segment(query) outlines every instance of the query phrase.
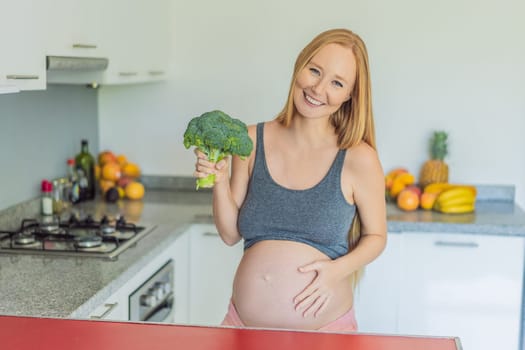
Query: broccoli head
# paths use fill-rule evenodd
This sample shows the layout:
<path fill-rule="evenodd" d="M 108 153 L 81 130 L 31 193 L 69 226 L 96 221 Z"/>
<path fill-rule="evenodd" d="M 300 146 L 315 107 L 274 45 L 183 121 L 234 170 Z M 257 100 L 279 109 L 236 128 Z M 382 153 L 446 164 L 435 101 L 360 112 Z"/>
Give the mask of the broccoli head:
<path fill-rule="evenodd" d="M 236 155 L 243 159 L 251 154 L 253 148 L 253 144 L 248 134 L 246 125 L 242 121 L 232 118 L 224 112 L 218 110 L 214 110 L 203 114 L 190 120 L 184 135 L 184 145 L 187 149 L 194 145 L 207 156 L 208 160 L 215 163 L 221 160 L 228 155 Z M 196 188 L 207 187 L 213 187 L 216 175 L 212 174 L 205 178 L 197 179 L 196 184 Z"/>

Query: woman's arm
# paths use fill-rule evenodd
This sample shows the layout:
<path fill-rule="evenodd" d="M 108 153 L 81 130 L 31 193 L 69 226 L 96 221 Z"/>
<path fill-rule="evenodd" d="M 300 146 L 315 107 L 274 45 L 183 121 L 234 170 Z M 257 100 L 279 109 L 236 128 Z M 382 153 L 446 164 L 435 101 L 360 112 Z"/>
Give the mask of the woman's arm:
<path fill-rule="evenodd" d="M 361 222 L 361 238 L 354 250 L 336 260 L 336 264 L 340 270 L 340 275 L 344 278 L 350 276 L 350 274 L 368 264 L 377 258 L 385 248 L 387 236 L 386 209 L 384 182 L 384 174 L 376 151 L 367 145 L 362 143 L 355 151 L 355 156 L 349 164 L 349 173 L 352 177 L 352 186 L 353 198 L 357 208 Z"/>
<path fill-rule="evenodd" d="M 237 224 L 238 219 L 239 209 L 244 200 L 255 155 L 253 150 L 251 155 L 243 160 L 236 156 L 232 157 L 231 166 L 232 170 L 230 179 L 229 165 L 230 161 L 229 158 L 224 159 L 215 164 L 208 161 L 203 153 L 196 152 L 198 158 L 195 175 L 197 177 L 205 177 L 210 174 L 216 174 L 215 183 L 213 189 L 213 214 L 216 227 L 221 238 L 227 245 L 233 245 L 241 239 Z M 255 126 L 250 126 L 247 130 L 255 146 Z"/>

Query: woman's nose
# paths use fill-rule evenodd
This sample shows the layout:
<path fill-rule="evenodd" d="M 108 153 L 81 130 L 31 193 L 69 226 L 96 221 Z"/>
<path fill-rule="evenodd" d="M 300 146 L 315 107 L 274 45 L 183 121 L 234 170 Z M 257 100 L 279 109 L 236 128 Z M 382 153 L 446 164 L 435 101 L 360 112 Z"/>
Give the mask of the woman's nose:
<path fill-rule="evenodd" d="M 316 81 L 312 87 L 312 89 L 315 93 L 319 95 L 323 93 L 325 91 L 326 85 L 325 79 L 320 79 Z"/>

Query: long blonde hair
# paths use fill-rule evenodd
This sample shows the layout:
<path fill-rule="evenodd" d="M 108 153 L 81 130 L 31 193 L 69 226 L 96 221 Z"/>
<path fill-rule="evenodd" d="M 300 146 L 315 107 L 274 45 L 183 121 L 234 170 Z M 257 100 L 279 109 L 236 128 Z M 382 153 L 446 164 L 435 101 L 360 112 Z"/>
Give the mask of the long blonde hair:
<path fill-rule="evenodd" d="M 356 79 L 349 100 L 343 103 L 341 107 L 329 117 L 330 122 L 335 129 L 337 136 L 337 143 L 340 149 L 348 149 L 362 142 L 366 143 L 376 150 L 375 131 L 372 108 L 371 93 L 371 83 L 367 50 L 363 41 L 358 35 L 347 29 L 332 29 L 319 34 L 301 51 L 296 60 L 292 77 L 287 101 L 282 111 L 277 115 L 276 120 L 284 126 L 289 126 L 296 111 L 293 99 L 294 86 L 298 75 L 318 52 L 325 46 L 329 44 L 337 44 L 351 49 L 354 55 L 356 63 Z M 357 246 L 361 237 L 361 222 L 357 209 L 348 234 L 349 252 Z M 351 278 L 354 290 L 363 274 L 364 268 L 353 272 Z"/>

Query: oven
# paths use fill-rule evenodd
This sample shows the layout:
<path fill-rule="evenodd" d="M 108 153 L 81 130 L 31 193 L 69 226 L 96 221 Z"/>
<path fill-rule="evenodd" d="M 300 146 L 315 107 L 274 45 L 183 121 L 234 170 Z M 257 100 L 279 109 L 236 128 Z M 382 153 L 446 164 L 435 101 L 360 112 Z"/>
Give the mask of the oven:
<path fill-rule="evenodd" d="M 129 321 L 135 321 L 165 323 L 173 323 L 175 311 L 174 284 L 174 260 L 170 260 L 157 271 L 145 282 L 129 295 Z"/>

